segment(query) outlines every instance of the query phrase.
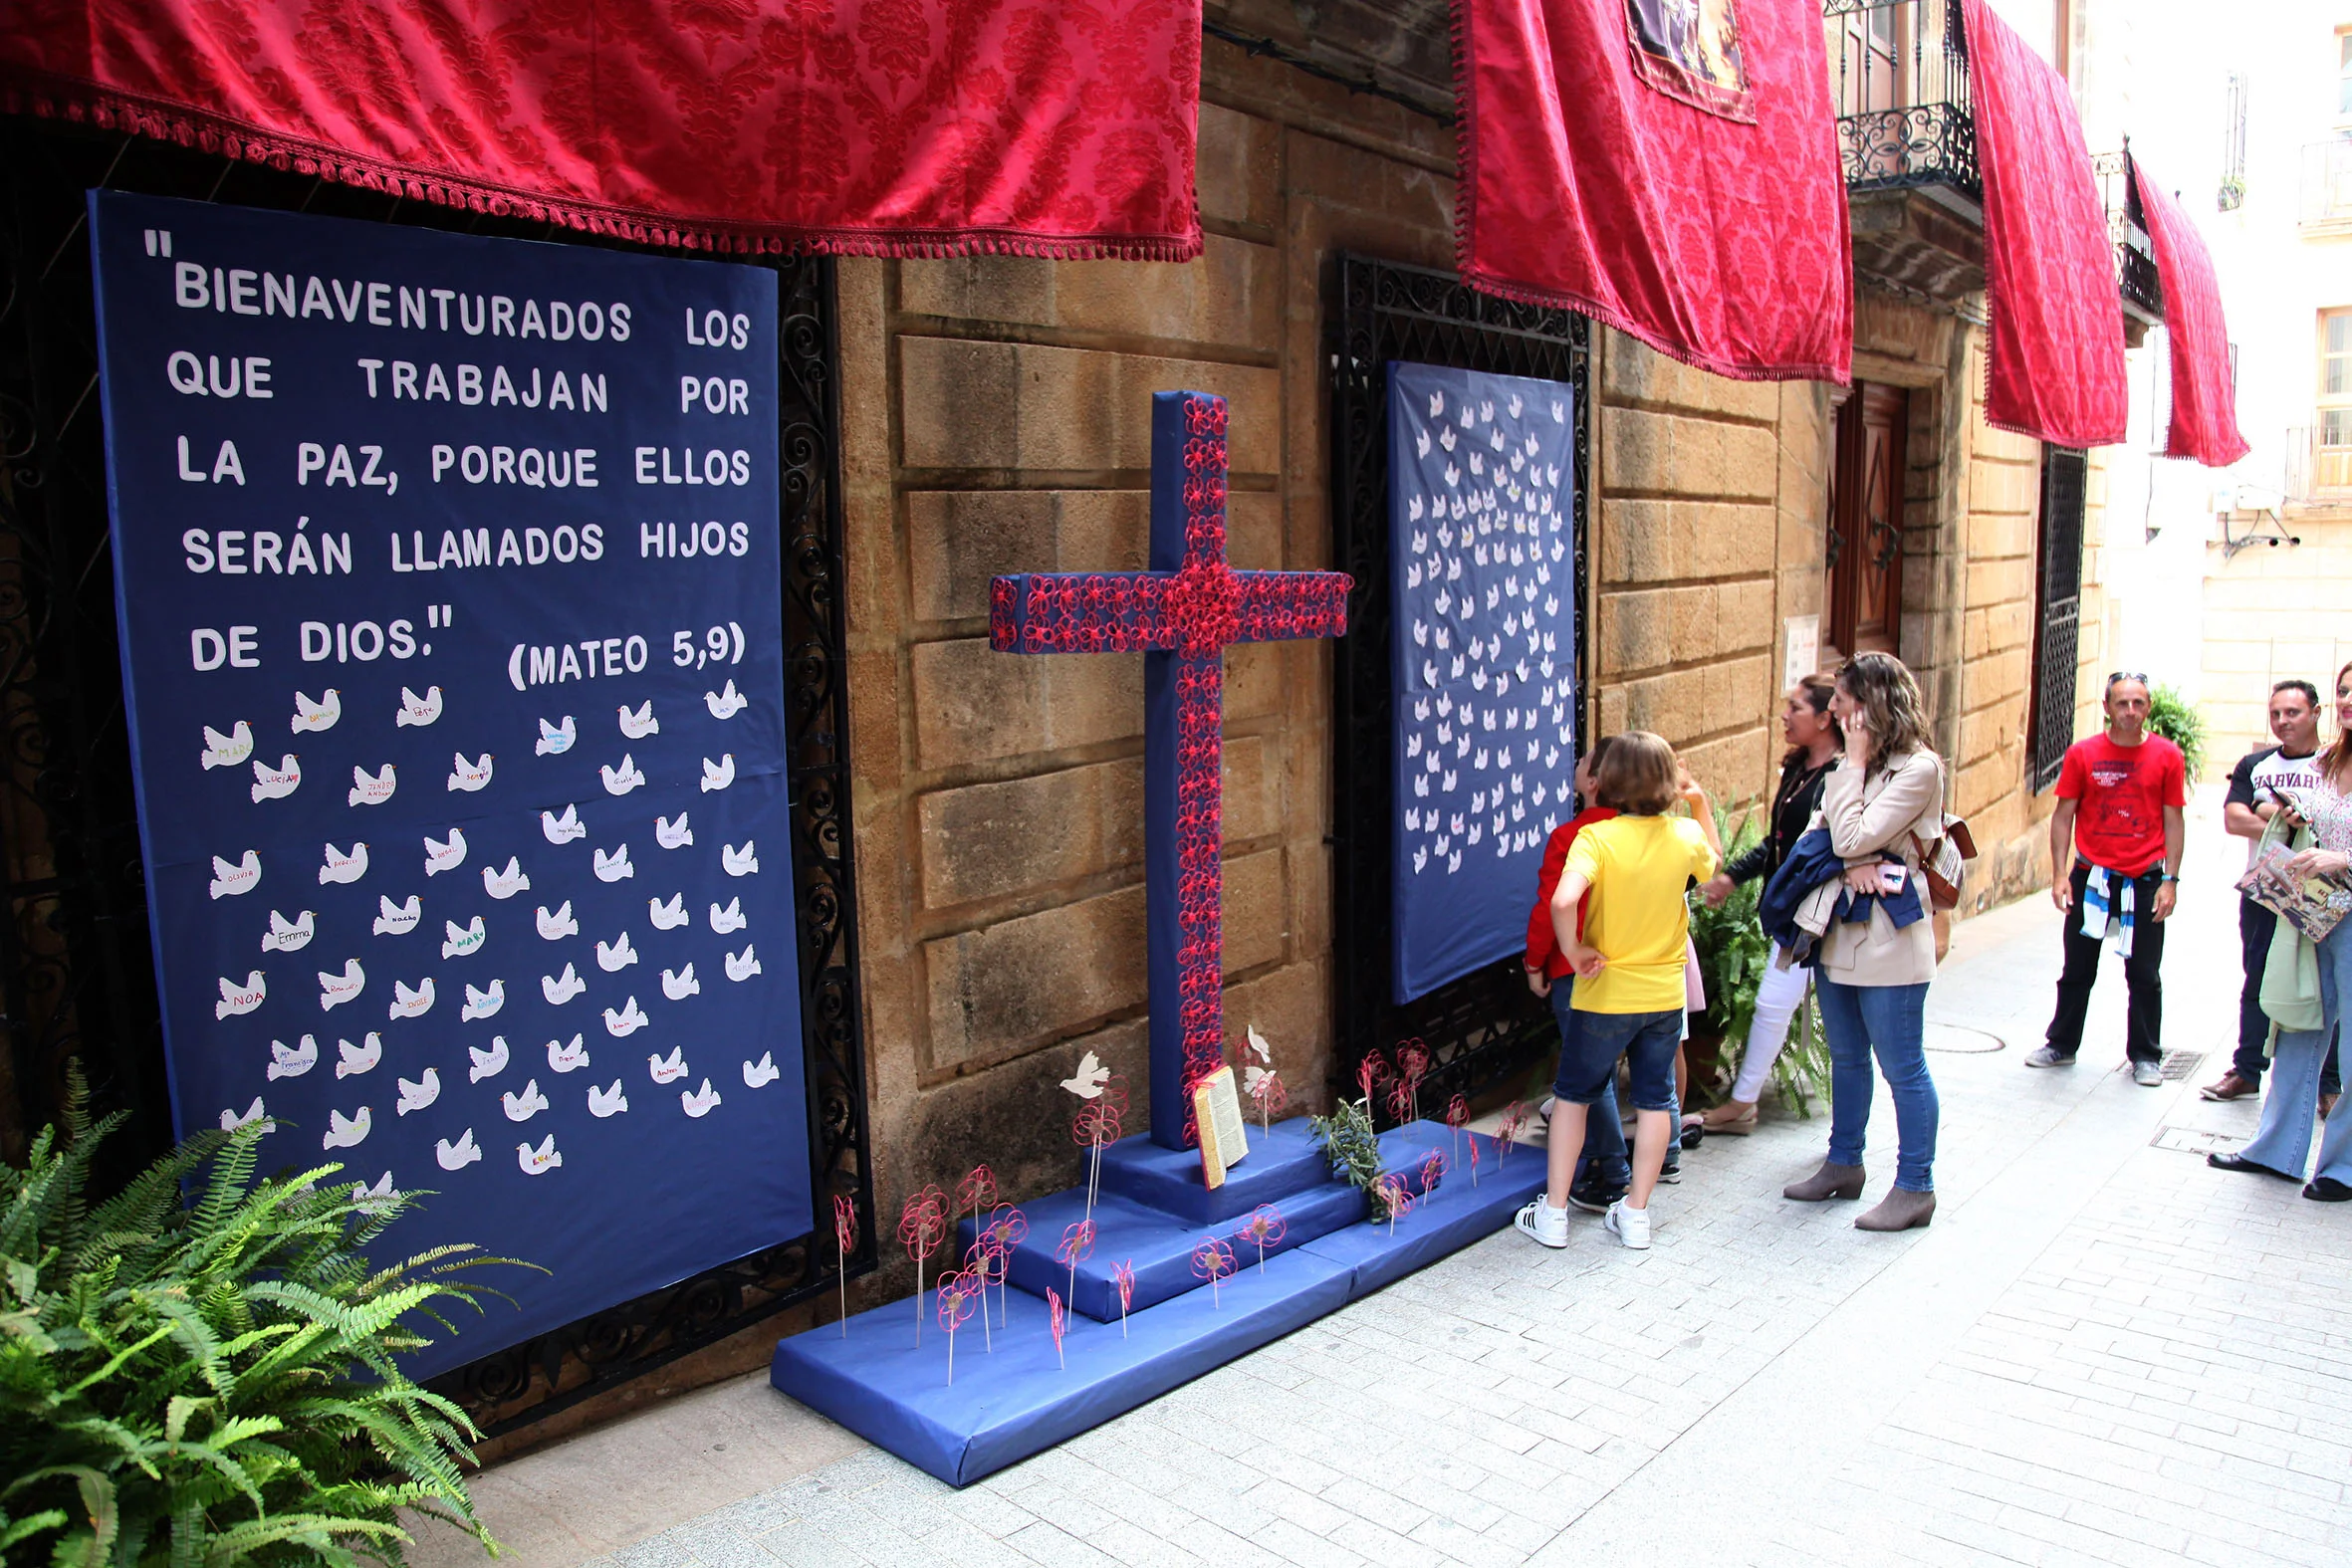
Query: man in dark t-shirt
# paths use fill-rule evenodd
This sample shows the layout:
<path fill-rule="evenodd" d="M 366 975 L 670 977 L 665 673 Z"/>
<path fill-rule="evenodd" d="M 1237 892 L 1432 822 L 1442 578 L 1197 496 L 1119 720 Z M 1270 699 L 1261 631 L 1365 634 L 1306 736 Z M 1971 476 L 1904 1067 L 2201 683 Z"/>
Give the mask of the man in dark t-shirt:
<path fill-rule="evenodd" d="M 2119 672 L 2108 677 L 2104 697 L 2106 731 L 2070 746 L 2063 759 L 2051 823 L 2052 897 L 2061 910 L 2065 960 L 2046 1043 L 2024 1057 L 2028 1067 L 2067 1067 L 2075 1062 L 2103 943 L 2112 929 L 2123 957 L 2128 990 L 2127 1048 L 2135 1083 L 2160 1085 L 2162 925 L 2173 909 L 2184 846 L 2185 762 L 2174 743 L 2145 729 L 2151 700 L 2145 675 Z"/>
<path fill-rule="evenodd" d="M 2308 681 L 2290 679 L 2273 685 L 2268 704 L 2268 725 L 2278 744 L 2248 753 L 2232 772 L 2224 812 L 2226 830 L 2248 840 L 2249 865 L 2255 845 L 2278 804 L 2273 787 L 2308 787 L 2317 783 L 2318 710 L 2316 688 Z M 2238 1038 L 2230 1070 L 2200 1092 L 2208 1100 L 2225 1101 L 2257 1096 L 2267 1060 L 2264 1050 L 2270 1021 L 2260 1007 L 2259 992 L 2277 917 L 2268 907 L 2241 895 L 2239 914 L 2242 974 Z M 2340 1088 L 2337 1055 L 2332 1043 L 2320 1079 L 2322 1114 Z"/>

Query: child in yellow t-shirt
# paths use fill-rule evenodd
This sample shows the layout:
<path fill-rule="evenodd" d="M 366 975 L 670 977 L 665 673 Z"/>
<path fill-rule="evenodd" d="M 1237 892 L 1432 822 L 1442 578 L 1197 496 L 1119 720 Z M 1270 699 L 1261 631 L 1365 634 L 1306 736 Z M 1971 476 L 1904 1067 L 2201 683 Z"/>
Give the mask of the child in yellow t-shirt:
<path fill-rule="evenodd" d="M 1548 1192 L 1524 1208 L 1515 1223 L 1543 1245 L 1565 1245 L 1567 1193 L 1575 1150 L 1581 1148 L 1588 1109 L 1611 1083 L 1619 1058 L 1628 1059 L 1637 1127 L 1629 1193 L 1610 1207 L 1604 1222 L 1629 1248 L 1650 1245 L 1648 1203 L 1675 1132 L 1675 1056 L 1683 1023 L 1688 926 L 1686 889 L 1713 876 L 1719 858 L 1698 822 L 1664 814 L 1680 796 L 1680 770 L 1671 747 L 1654 733 L 1633 732 L 1617 738 L 1601 762 L 1597 785 L 1621 814 L 1584 827 L 1574 840 L 1550 906 L 1560 953 L 1577 975 L 1572 1004 L 1582 1024 L 1573 1048 L 1562 1048 L 1548 1135 L 1552 1159 Z"/>

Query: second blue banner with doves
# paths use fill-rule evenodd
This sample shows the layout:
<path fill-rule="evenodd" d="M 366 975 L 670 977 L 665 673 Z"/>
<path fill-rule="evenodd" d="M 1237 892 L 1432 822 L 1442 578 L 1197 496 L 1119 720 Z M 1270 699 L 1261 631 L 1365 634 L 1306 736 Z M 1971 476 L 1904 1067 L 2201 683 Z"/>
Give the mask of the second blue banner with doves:
<path fill-rule="evenodd" d="M 776 277 L 769 271 L 94 192 L 105 407 L 133 752 L 174 1107 L 180 1129 L 266 1120 L 265 1166 L 339 1162 L 368 1190 L 435 1190 L 381 1244 L 390 1256 L 462 1240 L 551 1270 L 497 1281 L 516 1297 L 415 1358 L 429 1374 L 809 1231 L 812 1223 L 783 692 Z"/>
<path fill-rule="evenodd" d="M 1572 389 L 1561 383 L 1416 364 L 1388 365 L 1395 810 L 1392 883 L 1395 996 L 1402 1003 L 1521 949 L 1546 836 L 1571 813 L 1576 721 Z"/>

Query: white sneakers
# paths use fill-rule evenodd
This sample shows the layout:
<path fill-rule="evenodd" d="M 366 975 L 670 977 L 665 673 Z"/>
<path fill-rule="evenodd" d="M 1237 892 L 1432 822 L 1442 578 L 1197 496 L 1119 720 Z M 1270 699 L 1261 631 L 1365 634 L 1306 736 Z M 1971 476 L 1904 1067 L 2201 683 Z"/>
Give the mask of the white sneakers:
<path fill-rule="evenodd" d="M 2160 1062 L 2142 1059 L 2133 1061 L 2131 1065 L 2132 1075 L 2136 1084 L 2140 1086 L 2157 1087 L 2164 1082 Z"/>
<path fill-rule="evenodd" d="M 2045 1043 L 2027 1054 L 2023 1059 L 2023 1065 L 2032 1068 L 2068 1067 L 2075 1065 L 2076 1058 L 2071 1055 L 2061 1055 L 2051 1046 Z"/>
<path fill-rule="evenodd" d="M 1625 1247 L 1637 1249 L 1648 1249 L 1651 1244 L 1651 1220 L 1646 1210 L 1634 1210 L 1621 1201 L 1612 1205 L 1604 1216 L 1603 1223 L 1608 1230 L 1617 1234 Z"/>
<path fill-rule="evenodd" d="M 1520 1210 L 1514 1219 L 1515 1227 L 1542 1245 L 1555 1249 L 1565 1247 L 1568 1237 L 1568 1211 L 1564 1208 L 1550 1208 L 1539 1194 Z"/>

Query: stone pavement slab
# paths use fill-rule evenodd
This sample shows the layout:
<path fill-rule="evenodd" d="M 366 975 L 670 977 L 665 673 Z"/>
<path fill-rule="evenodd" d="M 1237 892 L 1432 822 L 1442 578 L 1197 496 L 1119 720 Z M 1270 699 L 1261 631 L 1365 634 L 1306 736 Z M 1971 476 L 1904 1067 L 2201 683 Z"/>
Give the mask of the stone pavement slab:
<path fill-rule="evenodd" d="M 2058 959 L 2055 911 L 2033 899 L 1968 923 L 1929 1003 L 1932 1019 L 1996 1037 L 1939 1031 L 1931 1060 L 1943 1104 L 1935 1225 L 1897 1237 L 1854 1232 L 1855 1206 L 1785 1204 L 1777 1189 L 1818 1161 L 1827 1123 L 1770 1113 L 1754 1138 L 1718 1138 L 1685 1155 L 1681 1185 L 1659 1189 L 1655 1247 L 1630 1253 L 1587 1221 L 1556 1253 L 1505 1232 L 1044 1455 L 958 1492 L 871 1449 L 825 1461 L 806 1437 L 794 1445 L 807 1471 L 751 1490 L 742 1466 L 709 1477 L 703 1510 L 676 1511 L 694 1484 L 648 1463 L 630 1488 L 613 1469 L 596 1497 L 565 1491 L 566 1451 L 627 1452 L 631 1427 L 676 1431 L 676 1405 L 498 1468 L 477 1488 L 487 1517 L 524 1563 L 702 1564 L 904 1564 L 910 1549 L 954 1563 L 1485 1564 L 1677 1561 L 1775 1564 L 2315 1564 L 2352 1562 L 2351 1215 L 2280 1184 L 2211 1172 L 2177 1134 L 2250 1135 L 2256 1107 L 2196 1100 L 2226 1058 L 2234 1024 L 2233 859 L 2206 804 L 2193 815 L 2189 891 L 2170 937 L 2167 1045 L 2207 1057 L 2189 1076 L 2144 1090 L 2121 1071 L 2122 976 L 2108 964 L 2079 1067 L 2034 1073 L 2018 1065 L 2046 1021 Z M 781 1397 L 748 1383 L 723 1398 L 732 1420 L 826 1432 Z M 1883 1093 L 1874 1113 L 1869 1203 L 1892 1177 L 1892 1113 Z M 457 1562 L 444 1537 L 418 1560 Z"/>

